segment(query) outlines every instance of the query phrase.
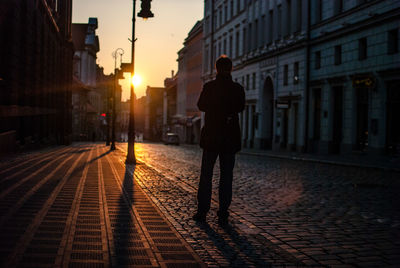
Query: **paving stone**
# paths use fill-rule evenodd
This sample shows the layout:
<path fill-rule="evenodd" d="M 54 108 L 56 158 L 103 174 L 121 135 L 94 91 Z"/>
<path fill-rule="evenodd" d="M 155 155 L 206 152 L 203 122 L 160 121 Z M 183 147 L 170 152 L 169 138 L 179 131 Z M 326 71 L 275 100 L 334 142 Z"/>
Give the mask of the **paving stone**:
<path fill-rule="evenodd" d="M 400 217 L 400 207 L 391 205 L 400 203 L 398 173 L 366 168 L 336 166 L 304 161 L 296 161 L 247 155 L 237 155 L 234 173 L 233 198 L 231 209 L 231 224 L 238 234 L 246 239 L 241 241 L 253 245 L 254 252 L 260 251 L 257 242 L 262 240 L 261 245 L 267 243 L 276 250 L 264 255 L 248 254 L 251 259 L 258 255 L 269 263 L 295 263 L 324 265 L 321 261 L 337 261 L 349 264 L 357 264 L 357 253 L 363 254 L 365 247 L 376 250 L 368 254 L 384 260 L 391 259 L 392 263 L 400 265 L 399 261 L 387 252 L 399 251 Z M 203 259 L 213 259 L 224 258 L 232 265 L 238 265 L 223 250 L 232 249 L 230 242 L 220 246 L 220 231 L 215 224 L 217 210 L 219 170 L 218 161 L 214 170 L 213 185 L 212 207 L 207 219 L 213 235 L 193 224 L 190 219 L 196 208 L 196 194 L 200 172 L 201 150 L 196 146 L 170 146 L 148 143 L 137 143 L 136 147 L 138 159 L 153 171 L 153 176 L 143 175 L 147 172 L 136 170 L 140 184 L 158 206 L 176 222 L 175 226 L 180 226 L 190 238 L 191 243 Z M 321 260 L 306 259 L 317 255 Z M 126 145 L 121 144 L 120 148 L 124 151 Z M 255 229 L 245 227 L 254 225 Z"/>

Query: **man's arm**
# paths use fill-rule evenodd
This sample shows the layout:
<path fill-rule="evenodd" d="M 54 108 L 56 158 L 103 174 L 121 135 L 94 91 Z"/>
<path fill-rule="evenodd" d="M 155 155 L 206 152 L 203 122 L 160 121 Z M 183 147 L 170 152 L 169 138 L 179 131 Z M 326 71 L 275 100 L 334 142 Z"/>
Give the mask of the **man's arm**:
<path fill-rule="evenodd" d="M 209 91 L 206 86 L 203 86 L 203 89 L 200 95 L 197 105 L 200 111 L 207 112 L 209 109 Z"/>

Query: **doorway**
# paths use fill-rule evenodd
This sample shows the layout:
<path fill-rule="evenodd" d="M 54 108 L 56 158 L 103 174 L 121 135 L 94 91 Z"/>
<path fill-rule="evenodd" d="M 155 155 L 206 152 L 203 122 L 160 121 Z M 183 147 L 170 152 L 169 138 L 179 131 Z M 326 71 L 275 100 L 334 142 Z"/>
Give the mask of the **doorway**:
<path fill-rule="evenodd" d="M 265 81 L 263 90 L 262 107 L 262 136 L 260 145 L 261 149 L 271 149 L 272 147 L 273 134 L 274 102 L 274 91 L 272 81 L 269 76 Z"/>
<path fill-rule="evenodd" d="M 314 123 L 313 132 L 313 149 L 312 147 L 313 152 L 317 152 L 318 150 L 318 145 L 320 141 L 321 125 L 321 89 L 319 88 L 315 88 L 313 94 L 314 92 L 313 105 L 313 125 Z"/>
<path fill-rule="evenodd" d="M 333 122 L 332 126 L 333 128 L 332 143 L 332 147 L 331 149 L 332 153 L 336 154 L 340 153 L 340 148 L 342 140 L 343 132 L 343 87 L 341 86 L 336 86 L 338 87 L 333 87 Z"/>
<path fill-rule="evenodd" d="M 368 93 L 368 89 L 359 88 L 356 93 L 357 99 L 357 130 L 356 149 L 362 151 L 363 151 L 367 148 L 368 144 Z"/>
<path fill-rule="evenodd" d="M 289 132 L 288 124 L 288 117 L 289 119 L 288 112 L 290 110 L 286 109 L 282 109 L 283 118 L 282 127 L 282 137 L 281 148 L 282 148 L 286 149 L 288 144 L 288 130 Z"/>

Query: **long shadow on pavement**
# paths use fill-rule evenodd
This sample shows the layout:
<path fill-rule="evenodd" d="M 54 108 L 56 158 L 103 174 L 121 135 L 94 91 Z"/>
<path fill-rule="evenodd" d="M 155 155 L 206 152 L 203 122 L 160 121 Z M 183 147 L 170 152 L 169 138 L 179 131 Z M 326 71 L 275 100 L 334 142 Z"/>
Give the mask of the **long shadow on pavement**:
<path fill-rule="evenodd" d="M 207 224 L 197 224 L 209 237 L 213 243 L 219 250 L 229 262 L 229 267 L 246 267 L 250 260 L 256 267 L 272 267 L 272 264 L 265 261 L 261 257 L 256 251 L 255 247 L 247 239 L 247 238 L 241 235 L 236 231 L 234 226 L 229 225 L 224 228 L 226 233 L 230 234 L 231 240 L 236 244 L 232 246 L 227 243 L 222 235 L 211 228 L 211 226 Z M 240 256 L 240 254 L 245 255 L 246 259 Z"/>
<path fill-rule="evenodd" d="M 130 248 L 139 246 L 139 235 L 137 232 L 137 228 L 134 224 L 131 217 L 131 209 L 129 203 L 133 206 L 134 200 L 133 192 L 134 190 L 134 180 L 133 176 L 134 172 L 131 173 L 126 167 L 124 177 L 122 184 L 122 192 L 120 195 L 118 203 L 118 209 L 116 221 L 114 228 L 114 244 L 116 257 L 117 257 L 115 265 L 118 267 L 126 265 L 132 265 L 131 260 L 129 260 L 129 255 L 133 255 L 132 254 L 129 249 Z M 136 254 L 140 253 L 135 250 Z M 135 168 L 133 165 L 133 172 Z"/>

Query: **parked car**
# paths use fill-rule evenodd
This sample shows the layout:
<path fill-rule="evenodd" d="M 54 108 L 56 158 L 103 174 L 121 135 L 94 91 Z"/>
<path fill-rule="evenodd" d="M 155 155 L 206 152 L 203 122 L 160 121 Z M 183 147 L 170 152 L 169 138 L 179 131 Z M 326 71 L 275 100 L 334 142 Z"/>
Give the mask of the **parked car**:
<path fill-rule="evenodd" d="M 178 134 L 174 133 L 166 133 L 164 140 L 164 144 L 169 145 L 167 144 L 179 145 L 179 143 L 180 143 Z"/>

